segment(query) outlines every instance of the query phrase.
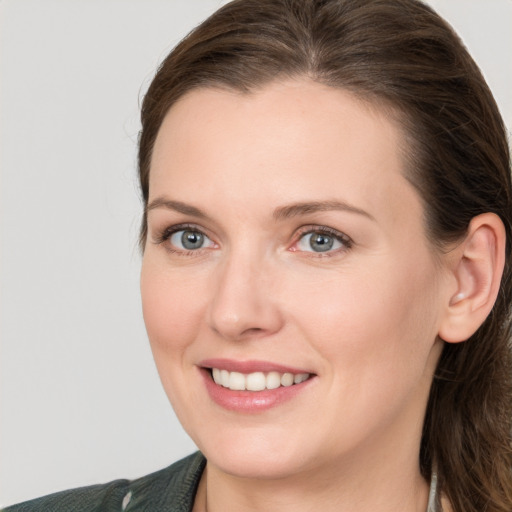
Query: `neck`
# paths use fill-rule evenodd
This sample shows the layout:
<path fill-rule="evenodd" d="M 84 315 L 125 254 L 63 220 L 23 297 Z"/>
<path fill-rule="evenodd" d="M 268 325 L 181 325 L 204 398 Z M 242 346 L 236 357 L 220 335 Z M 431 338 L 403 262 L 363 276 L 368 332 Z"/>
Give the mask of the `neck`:
<path fill-rule="evenodd" d="M 429 485 L 422 477 L 419 471 L 417 457 L 395 457 L 391 459 L 373 455 L 364 463 L 360 451 L 356 462 L 345 459 L 343 463 L 323 464 L 321 468 L 311 468 L 289 476 L 275 479 L 263 478 L 244 478 L 228 474 L 212 464 L 208 463 L 199 488 L 194 512 L 216 512 L 228 510 L 236 510 L 242 512 L 299 512 L 315 510 L 343 512 L 395 512 L 399 510 L 405 512 L 425 512 L 427 507 Z"/>

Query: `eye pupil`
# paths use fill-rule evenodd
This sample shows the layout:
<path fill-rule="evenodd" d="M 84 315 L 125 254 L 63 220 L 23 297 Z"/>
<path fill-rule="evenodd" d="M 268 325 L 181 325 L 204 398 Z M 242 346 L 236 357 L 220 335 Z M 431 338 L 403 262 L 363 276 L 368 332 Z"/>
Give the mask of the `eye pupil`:
<path fill-rule="evenodd" d="M 329 236 L 319 233 L 313 233 L 310 238 L 310 246 L 314 251 L 319 252 L 324 252 L 329 250 L 333 247 L 334 241 L 333 237 Z"/>
<path fill-rule="evenodd" d="M 198 232 L 192 231 L 184 231 L 181 237 L 181 242 L 184 248 L 189 250 L 201 248 L 203 244 L 204 240 L 204 235 Z"/>

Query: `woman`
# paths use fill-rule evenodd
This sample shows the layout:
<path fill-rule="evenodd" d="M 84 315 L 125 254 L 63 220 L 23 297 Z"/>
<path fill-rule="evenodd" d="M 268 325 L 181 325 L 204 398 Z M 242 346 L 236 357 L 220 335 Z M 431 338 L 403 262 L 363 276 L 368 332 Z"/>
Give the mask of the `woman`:
<path fill-rule="evenodd" d="M 183 40 L 161 66 L 146 95 L 143 106 L 138 167 L 145 207 L 141 235 L 144 256 L 141 283 L 145 322 L 161 380 L 176 413 L 201 452 L 148 477 L 66 492 L 12 508 L 18 510 L 244 510 L 507 511 L 512 507 L 510 436 L 510 343 L 512 197 L 507 139 L 499 112 L 478 69 L 452 31 L 429 8 L 413 0 L 237 0 L 222 8 Z"/>

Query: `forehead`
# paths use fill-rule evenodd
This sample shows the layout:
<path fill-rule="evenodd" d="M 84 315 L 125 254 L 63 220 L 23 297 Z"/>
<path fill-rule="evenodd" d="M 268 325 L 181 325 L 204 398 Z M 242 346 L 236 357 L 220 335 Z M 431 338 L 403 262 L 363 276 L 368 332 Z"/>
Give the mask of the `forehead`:
<path fill-rule="evenodd" d="M 239 204 L 241 208 L 274 200 L 279 203 L 290 201 L 337 199 L 356 204 L 374 214 L 384 213 L 391 200 L 396 202 L 397 211 L 387 208 L 389 216 L 399 215 L 400 207 L 412 207 L 405 199 L 411 199 L 416 209 L 420 204 L 414 190 L 404 177 L 403 136 L 398 125 L 386 109 L 363 102 L 347 91 L 333 88 L 307 80 L 274 83 L 252 93 L 244 93 L 215 89 L 197 89 L 182 97 L 167 114 L 158 134 L 153 153 L 150 182 L 150 199 L 167 192 L 187 198 L 210 202 L 217 198 L 229 199 L 231 204 Z"/>
<path fill-rule="evenodd" d="M 284 135 L 293 135 L 297 141 L 301 138 L 318 144 L 323 138 L 327 144 L 335 138 L 337 143 L 355 144 L 357 136 L 364 133 L 366 137 L 359 139 L 361 145 L 365 144 L 364 138 L 372 138 L 374 143 L 381 141 L 391 149 L 390 142 L 396 150 L 402 141 L 396 115 L 386 102 L 366 101 L 346 90 L 327 86 L 307 79 L 281 82 L 277 81 L 250 92 L 241 92 L 229 89 L 211 88 L 194 89 L 181 97 L 172 107 L 165 117 L 157 137 L 156 146 L 164 138 L 166 146 L 170 135 L 181 138 L 181 142 L 206 135 L 210 137 L 214 135 L 220 136 L 221 127 L 228 130 L 239 128 L 256 143 L 261 142 L 270 143 L 262 140 L 270 130 L 277 130 Z M 283 136 L 276 144 L 284 148 L 286 140 Z M 228 133 L 232 138 L 236 133 Z"/>

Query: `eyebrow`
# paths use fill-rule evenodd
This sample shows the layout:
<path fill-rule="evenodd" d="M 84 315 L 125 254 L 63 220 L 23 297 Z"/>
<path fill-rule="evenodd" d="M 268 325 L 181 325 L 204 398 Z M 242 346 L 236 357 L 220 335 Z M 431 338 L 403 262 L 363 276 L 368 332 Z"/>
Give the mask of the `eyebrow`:
<path fill-rule="evenodd" d="M 344 201 L 332 200 L 327 201 L 301 202 L 277 208 L 275 209 L 273 216 L 275 220 L 284 220 L 292 217 L 310 214 L 325 211 L 344 211 L 361 215 L 371 220 L 375 221 L 375 218 L 369 213 Z"/>
<path fill-rule="evenodd" d="M 150 202 L 146 208 L 146 214 L 150 211 L 157 208 L 163 208 L 175 211 L 182 214 L 186 215 L 190 215 L 202 219 L 207 218 L 207 215 L 200 209 L 180 201 L 172 200 L 167 199 L 162 197 L 160 197 Z"/>
<path fill-rule="evenodd" d="M 361 215 L 375 222 L 375 218 L 367 212 L 344 201 L 332 200 L 327 201 L 300 202 L 276 208 L 273 213 L 273 217 L 276 221 L 280 221 L 299 216 L 325 211 L 344 211 Z M 202 219 L 208 218 L 207 214 L 198 208 L 183 202 L 169 199 L 163 197 L 159 197 L 150 202 L 146 208 L 146 213 L 157 208 L 163 208 L 175 211 L 186 215 L 190 215 Z"/>

